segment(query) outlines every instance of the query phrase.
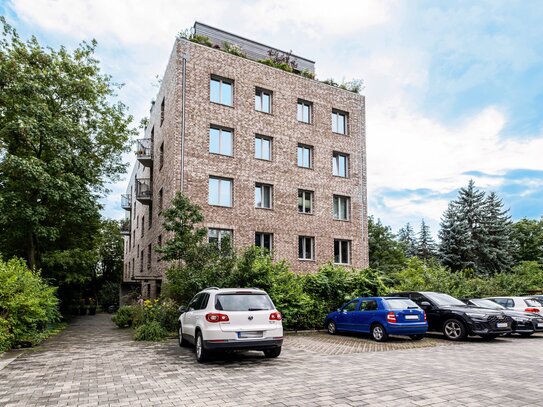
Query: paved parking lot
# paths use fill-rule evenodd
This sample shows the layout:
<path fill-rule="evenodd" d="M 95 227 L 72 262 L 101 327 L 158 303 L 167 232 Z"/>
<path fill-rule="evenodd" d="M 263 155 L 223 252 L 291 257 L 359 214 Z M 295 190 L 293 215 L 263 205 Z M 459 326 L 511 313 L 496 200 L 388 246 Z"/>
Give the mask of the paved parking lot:
<path fill-rule="evenodd" d="M 80 317 L 64 332 L 35 350 L 27 351 L 0 371 L 0 406 L 185 406 L 352 406 L 375 405 L 385 406 L 434 405 L 461 406 L 543 406 L 543 334 L 527 339 L 507 338 L 489 342 L 474 339 L 462 344 L 452 344 L 438 338 L 425 339 L 411 348 L 407 341 L 396 339 L 386 346 L 378 346 L 362 336 L 331 337 L 324 334 L 297 335 L 286 338 L 283 354 L 276 360 L 267 360 L 257 352 L 230 356 L 204 365 L 197 365 L 192 350 L 179 348 L 174 339 L 159 344 L 132 342 L 130 331 L 117 329 L 110 321 L 108 315 Z"/>

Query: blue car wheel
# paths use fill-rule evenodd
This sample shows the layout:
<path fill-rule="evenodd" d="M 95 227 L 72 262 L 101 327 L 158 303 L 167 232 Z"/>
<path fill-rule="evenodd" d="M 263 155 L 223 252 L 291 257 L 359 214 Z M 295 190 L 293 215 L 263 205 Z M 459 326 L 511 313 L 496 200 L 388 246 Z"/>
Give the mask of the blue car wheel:
<path fill-rule="evenodd" d="M 373 324 L 371 328 L 371 334 L 373 339 L 378 342 L 383 342 L 387 340 L 388 338 L 388 334 L 385 329 L 381 324 Z"/>

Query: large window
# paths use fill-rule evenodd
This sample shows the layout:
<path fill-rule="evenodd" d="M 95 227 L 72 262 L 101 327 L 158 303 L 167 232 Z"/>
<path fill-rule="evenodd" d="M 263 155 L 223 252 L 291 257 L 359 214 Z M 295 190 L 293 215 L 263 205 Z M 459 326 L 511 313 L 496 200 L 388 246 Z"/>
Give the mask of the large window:
<path fill-rule="evenodd" d="M 348 117 L 347 113 L 335 110 L 333 110 L 332 113 L 332 131 L 335 133 L 343 134 L 347 134 L 347 117 Z"/>
<path fill-rule="evenodd" d="M 163 208 L 163 189 L 162 187 L 159 191 L 158 202 L 158 207 L 159 215 L 162 212 Z"/>
<path fill-rule="evenodd" d="M 297 148 L 297 163 L 298 167 L 307 168 L 312 168 L 313 156 L 313 149 L 311 146 L 303 145 L 299 144 Z"/>
<path fill-rule="evenodd" d="M 208 202 L 210 205 L 230 207 L 232 206 L 232 185 L 233 181 L 230 179 L 211 177 L 209 179 L 209 189 Z"/>
<path fill-rule="evenodd" d="M 226 242 L 230 244 L 232 243 L 232 239 L 233 231 L 228 229 L 224 229 L 210 228 L 208 231 L 208 242 L 211 243 L 217 244 L 219 247 Z"/>
<path fill-rule="evenodd" d="M 299 259 L 304 260 L 313 260 L 314 258 L 314 237 L 303 236 L 299 236 Z"/>
<path fill-rule="evenodd" d="M 210 84 L 210 101 L 221 104 L 231 106 L 233 105 L 233 81 L 226 79 L 215 77 L 211 77 Z"/>
<path fill-rule="evenodd" d="M 340 177 L 348 177 L 349 156 L 345 154 L 337 152 L 333 152 L 333 175 Z"/>
<path fill-rule="evenodd" d="M 349 197 L 334 195 L 333 200 L 333 215 L 334 219 L 339 220 L 349 220 L 350 204 L 350 199 Z"/>
<path fill-rule="evenodd" d="M 152 257 L 152 245 L 150 244 L 148 245 L 147 258 L 147 269 L 151 269 Z"/>
<path fill-rule="evenodd" d="M 259 247 L 263 249 L 266 249 L 271 252 L 272 251 L 273 243 L 273 234 L 269 233 L 256 232 L 255 235 L 255 246 Z"/>
<path fill-rule="evenodd" d="M 222 155 L 231 156 L 233 155 L 233 136 L 231 130 L 217 127 L 210 127 L 209 145 L 209 149 L 210 153 L 218 154 Z"/>
<path fill-rule="evenodd" d="M 351 241 L 347 240 L 334 240 L 334 263 L 339 264 L 350 264 L 350 249 Z"/>
<path fill-rule="evenodd" d="M 164 163 L 164 142 L 162 142 L 159 148 L 159 172 L 162 168 Z"/>
<path fill-rule="evenodd" d="M 257 183 L 255 186 L 255 207 L 262 208 L 271 209 L 272 205 L 272 185 L 260 184 Z"/>
<path fill-rule="evenodd" d="M 255 91 L 255 110 L 267 113 L 271 113 L 272 96 L 272 92 L 267 90 L 259 89 L 257 88 Z"/>
<path fill-rule="evenodd" d="M 299 190 L 298 193 L 298 212 L 308 214 L 312 213 L 313 205 L 313 192 L 311 191 L 303 190 Z"/>
<path fill-rule="evenodd" d="M 163 98 L 161 103 L 160 118 L 160 125 L 162 125 L 164 120 L 165 114 L 165 98 Z"/>
<path fill-rule="evenodd" d="M 265 160 L 271 160 L 272 139 L 268 137 L 260 135 L 255 135 L 255 158 Z"/>
<path fill-rule="evenodd" d="M 311 123 L 312 121 L 312 103 L 310 102 L 305 101 L 301 100 L 298 100 L 297 107 L 297 120 L 301 122 L 307 123 Z"/>

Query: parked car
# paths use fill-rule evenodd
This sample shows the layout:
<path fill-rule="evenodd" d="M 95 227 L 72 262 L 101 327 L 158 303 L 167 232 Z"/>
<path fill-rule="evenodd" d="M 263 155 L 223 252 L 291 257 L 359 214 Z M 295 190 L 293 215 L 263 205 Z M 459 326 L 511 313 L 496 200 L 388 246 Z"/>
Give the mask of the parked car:
<path fill-rule="evenodd" d="M 491 300 L 508 309 L 519 311 L 534 313 L 543 316 L 543 308 L 540 302 L 536 299 L 530 297 L 510 296 L 501 296 L 499 297 L 491 297 L 485 298 Z"/>
<path fill-rule="evenodd" d="M 416 304 L 408 299 L 387 297 L 367 297 L 363 298 L 357 298 L 345 304 L 337 310 L 327 315 L 325 322 L 326 328 L 331 335 L 343 331 L 370 333 L 373 339 L 379 342 L 387 341 L 389 335 L 407 335 L 416 340 L 421 340 L 428 327 L 424 311 Z"/>
<path fill-rule="evenodd" d="M 204 290 L 195 295 L 187 307 L 180 307 L 179 328 L 179 346 L 195 345 L 196 361 L 203 362 L 209 358 L 211 352 L 222 350 L 262 350 L 267 358 L 275 358 L 280 355 L 283 341 L 282 317 L 265 291 L 254 288 L 248 289 L 226 288 L 221 289 L 213 287 Z"/>
<path fill-rule="evenodd" d="M 466 304 L 484 308 L 494 309 L 502 312 L 506 315 L 512 318 L 512 332 L 526 337 L 532 335 L 533 333 L 543 331 L 543 318 L 533 313 L 510 310 L 490 300 L 484 299 L 462 299 Z"/>
<path fill-rule="evenodd" d="M 425 310 L 428 319 L 429 331 L 442 332 L 447 339 L 455 341 L 463 340 L 469 335 L 477 335 L 487 339 L 492 339 L 504 334 L 512 332 L 512 319 L 502 312 L 495 310 L 466 305 L 461 301 L 447 294 L 435 292 L 399 292 L 391 295 L 409 298 Z"/>

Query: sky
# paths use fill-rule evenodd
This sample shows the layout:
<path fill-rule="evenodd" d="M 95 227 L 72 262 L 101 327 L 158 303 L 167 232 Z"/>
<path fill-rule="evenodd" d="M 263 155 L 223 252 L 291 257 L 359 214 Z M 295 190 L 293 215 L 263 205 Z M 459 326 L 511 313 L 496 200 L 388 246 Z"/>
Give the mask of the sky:
<path fill-rule="evenodd" d="M 44 46 L 75 48 L 81 41 L 98 40 L 97 55 L 104 71 L 123 85 L 118 97 L 129 107 L 136 124 L 149 113 L 150 104 L 158 90 L 156 77 L 163 73 L 177 33 L 199 21 L 314 60 L 318 79 L 334 78 L 338 82 L 358 77 L 365 82 L 369 213 L 396 231 L 408 222 L 417 230 L 423 218 L 436 235 L 446 205 L 471 178 L 480 189 L 497 192 L 515 220 L 525 217 L 538 219 L 543 216 L 543 33 L 543 2 L 535 0 L 480 1 L 304 0 L 157 0 L 150 2 L 130 0 L 0 0 L 0 11 L 24 38 L 35 35 Z M 120 219 L 125 216 L 120 207 L 120 195 L 126 188 L 128 173 L 124 179 L 110 186 L 111 194 L 103 200 L 103 216 Z M 134 155 L 125 156 L 127 162 L 134 163 Z"/>

